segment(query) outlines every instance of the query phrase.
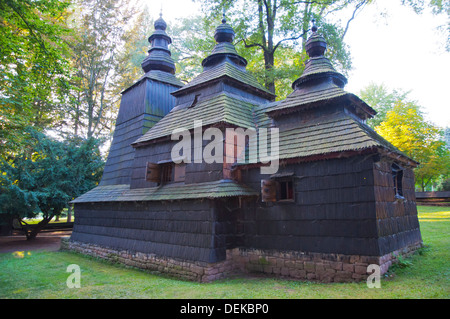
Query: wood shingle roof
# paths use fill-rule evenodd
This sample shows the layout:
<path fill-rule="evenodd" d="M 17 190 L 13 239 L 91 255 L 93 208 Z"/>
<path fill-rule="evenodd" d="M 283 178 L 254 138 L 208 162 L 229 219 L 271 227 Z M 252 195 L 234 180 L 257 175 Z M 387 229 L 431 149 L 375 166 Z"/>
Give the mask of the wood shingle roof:
<path fill-rule="evenodd" d="M 225 78 L 231 79 L 240 83 L 251 87 L 267 95 L 273 96 L 273 94 L 269 91 L 256 80 L 253 75 L 247 72 L 243 69 L 229 62 L 224 62 L 204 71 L 191 81 L 182 88 L 172 94 L 175 96 L 178 96 L 192 88 L 202 85 L 206 85 L 213 81 L 218 79 Z"/>
<path fill-rule="evenodd" d="M 159 201 L 168 200 L 191 199 L 214 198 L 221 198 L 239 196 L 255 196 L 259 193 L 245 185 L 229 180 L 218 180 L 218 181 L 190 184 L 168 184 L 158 187 L 130 189 L 130 185 L 126 184 L 118 185 L 99 186 L 86 193 L 72 201 L 72 203 L 97 202 L 107 202 L 116 201 L 120 202 L 133 201 Z"/>
<path fill-rule="evenodd" d="M 303 158 L 349 151 L 361 151 L 379 147 L 406 157 L 406 155 L 401 152 L 369 127 L 350 115 L 342 113 L 340 114 L 331 114 L 314 120 L 299 124 L 291 128 L 281 128 L 279 132 L 279 160 L 283 160 L 297 158 Z M 254 144 L 250 144 L 249 149 L 257 149 Z M 267 154 L 271 154 L 270 146 Z"/>
<path fill-rule="evenodd" d="M 133 144 L 137 144 L 149 141 L 155 139 L 171 135 L 174 130 L 183 128 L 189 130 L 194 128 L 194 121 L 201 120 L 203 126 L 219 123 L 226 123 L 245 128 L 253 128 L 254 126 L 252 111 L 255 105 L 231 96 L 225 93 L 222 93 L 209 99 L 201 101 L 193 107 L 182 108 L 173 110 L 152 127 L 149 131 L 140 138 L 136 140 Z"/>

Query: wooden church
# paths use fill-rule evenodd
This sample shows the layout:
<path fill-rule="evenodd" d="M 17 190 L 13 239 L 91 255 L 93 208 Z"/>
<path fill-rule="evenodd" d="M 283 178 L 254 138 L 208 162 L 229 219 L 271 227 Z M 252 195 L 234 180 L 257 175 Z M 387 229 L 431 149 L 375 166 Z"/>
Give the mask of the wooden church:
<path fill-rule="evenodd" d="M 217 43 L 209 56 L 202 61 L 203 72 L 186 85 L 177 80 L 169 46 L 171 39 L 166 33 L 166 23 L 160 17 L 155 23 L 155 30 L 149 39 L 151 47 L 142 67 L 145 73 L 137 82 L 123 92 L 112 143 L 102 179 L 99 186 L 74 200 L 75 222 L 71 239 L 64 244 L 66 248 L 139 268 L 161 271 L 182 278 L 204 282 L 238 273 L 260 273 L 306 280 L 337 282 L 362 280 L 368 276 L 367 267 L 371 264 L 379 265 L 382 275 L 399 256 L 408 256 L 422 245 L 415 199 L 413 169 L 418 163 L 404 155 L 364 123 L 377 113 L 357 96 L 344 90 L 347 79 L 335 70 L 325 54 L 327 44 L 314 25 L 306 46 L 309 57 L 303 73 L 292 85 L 293 92 L 284 100 L 275 102 L 275 96 L 256 81 L 246 70 L 247 61 L 237 53 L 233 44 L 234 31 L 224 18 L 213 35 Z M 236 128 L 255 131 L 277 129 L 277 171 L 267 174 L 261 170 L 269 164 L 259 159 L 249 162 L 250 137 L 243 146 L 232 137 L 233 144 L 223 143 Z M 205 136 L 209 128 L 224 134 L 216 145 L 224 147 L 214 151 L 225 160 L 213 161 L 198 160 L 194 154 L 206 148 L 211 141 L 206 139 L 188 141 L 189 147 L 174 157 L 172 151 L 179 141 L 171 136 L 179 127 L 192 134 L 198 131 Z"/>

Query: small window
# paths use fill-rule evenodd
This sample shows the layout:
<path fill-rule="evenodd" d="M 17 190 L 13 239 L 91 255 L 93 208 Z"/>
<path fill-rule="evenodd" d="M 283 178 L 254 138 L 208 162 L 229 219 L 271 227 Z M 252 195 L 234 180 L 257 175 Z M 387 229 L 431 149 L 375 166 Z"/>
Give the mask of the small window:
<path fill-rule="evenodd" d="M 161 183 L 165 183 L 173 181 L 173 168 L 174 164 L 172 163 L 168 163 L 166 164 L 162 164 L 161 167 L 160 172 L 161 170 Z"/>
<path fill-rule="evenodd" d="M 403 193 L 403 168 L 398 165 L 394 163 L 391 167 L 392 174 L 394 186 L 395 197 L 398 198 L 404 198 Z"/>
<path fill-rule="evenodd" d="M 271 179 L 269 180 L 261 180 L 261 194 L 263 202 L 282 202 L 284 201 L 289 202 L 294 201 L 294 184 L 292 179 L 288 179 L 278 180 Z"/>
<path fill-rule="evenodd" d="M 278 195 L 279 193 L 278 200 L 282 201 L 283 200 L 292 200 L 294 199 L 293 184 L 292 180 L 288 181 L 279 181 L 278 184 L 279 190 Z"/>
<path fill-rule="evenodd" d="M 183 182 L 185 179 L 185 172 L 186 164 L 184 163 L 176 164 L 172 162 L 166 162 L 157 164 L 148 162 L 146 172 L 146 181 L 155 182 L 159 184 L 163 184 L 173 182 Z"/>

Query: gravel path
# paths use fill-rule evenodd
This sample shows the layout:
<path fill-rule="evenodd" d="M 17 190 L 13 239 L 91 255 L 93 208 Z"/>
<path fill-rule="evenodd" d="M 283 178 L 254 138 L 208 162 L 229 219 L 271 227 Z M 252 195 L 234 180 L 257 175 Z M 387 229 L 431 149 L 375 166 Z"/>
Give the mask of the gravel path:
<path fill-rule="evenodd" d="M 35 239 L 30 241 L 27 241 L 25 236 L 17 233 L 10 236 L 0 236 L 0 253 L 6 253 L 18 251 L 24 251 L 41 250 L 54 251 L 59 250 L 60 246 L 61 238 L 66 237 L 70 237 L 71 233 L 71 230 L 64 230 L 66 231 L 43 232 L 39 233 Z"/>

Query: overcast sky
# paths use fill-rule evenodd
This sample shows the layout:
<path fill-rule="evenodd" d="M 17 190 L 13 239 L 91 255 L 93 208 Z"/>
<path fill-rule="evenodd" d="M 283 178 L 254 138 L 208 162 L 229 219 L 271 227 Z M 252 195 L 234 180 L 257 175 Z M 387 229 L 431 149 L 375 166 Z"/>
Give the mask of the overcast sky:
<path fill-rule="evenodd" d="M 355 94 L 372 82 L 379 84 L 384 84 L 389 88 L 411 91 L 410 97 L 418 101 L 425 111 L 428 120 L 442 127 L 450 127 L 450 53 L 445 51 L 445 42 L 448 34 L 438 32 L 436 27 L 447 24 L 445 16 L 433 16 L 429 10 L 418 16 L 412 9 L 400 5 L 400 0 L 377 0 L 376 4 L 368 6 L 360 13 L 352 23 L 345 39 L 350 48 L 353 68 L 349 74 L 346 90 Z M 189 0 L 139 0 L 147 5 L 153 18 L 157 18 L 162 6 L 164 19 L 169 23 L 177 18 L 190 16 L 199 12 L 200 5 Z"/>

